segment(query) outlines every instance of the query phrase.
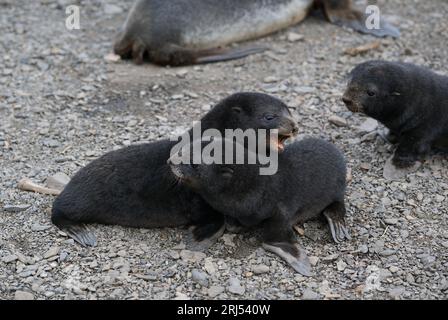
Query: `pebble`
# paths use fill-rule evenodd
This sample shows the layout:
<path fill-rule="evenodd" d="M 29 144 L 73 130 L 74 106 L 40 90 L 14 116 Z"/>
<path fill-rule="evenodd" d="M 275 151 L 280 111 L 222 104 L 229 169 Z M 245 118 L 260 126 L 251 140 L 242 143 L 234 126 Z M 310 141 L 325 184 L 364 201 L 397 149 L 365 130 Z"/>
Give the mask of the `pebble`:
<path fill-rule="evenodd" d="M 207 274 L 197 269 L 193 269 L 192 272 L 192 280 L 197 283 L 198 283 L 202 286 L 208 287 L 208 278 Z"/>
<path fill-rule="evenodd" d="M 38 232 L 39 231 L 44 231 L 49 229 L 52 227 L 49 225 L 42 225 L 38 224 L 34 224 L 31 226 L 31 230 L 34 231 Z"/>
<path fill-rule="evenodd" d="M 304 290 L 301 297 L 302 300 L 317 300 L 321 298 L 321 295 L 318 293 L 308 288 Z"/>
<path fill-rule="evenodd" d="M 305 38 L 304 37 L 303 35 L 292 32 L 289 32 L 287 36 L 287 38 L 289 42 L 294 42 L 301 41 Z"/>
<path fill-rule="evenodd" d="M 252 270 L 254 274 L 261 274 L 269 272 L 269 267 L 265 265 L 257 265 L 253 266 Z"/>
<path fill-rule="evenodd" d="M 209 288 L 207 292 L 209 297 L 213 298 L 224 292 L 225 288 L 223 286 L 215 285 Z"/>
<path fill-rule="evenodd" d="M 229 291 L 231 293 L 239 295 L 243 295 L 245 292 L 245 287 L 241 285 L 239 280 L 236 278 L 233 277 L 229 279 L 229 286 L 227 287 L 227 291 Z"/>
<path fill-rule="evenodd" d="M 12 213 L 20 212 L 24 211 L 31 207 L 32 206 L 28 204 L 25 204 L 21 205 L 6 205 L 3 207 L 4 211 L 9 212 L 14 212 Z"/>
<path fill-rule="evenodd" d="M 46 183 L 47 187 L 50 188 L 58 190 L 62 190 L 68 183 L 70 181 L 70 177 L 68 177 L 65 173 L 61 172 L 59 172 L 47 178 Z"/>
<path fill-rule="evenodd" d="M 116 5 L 112 4 L 105 4 L 104 7 L 104 12 L 109 15 L 114 15 L 119 14 L 123 12 L 123 9 L 120 7 Z"/>
<path fill-rule="evenodd" d="M 15 292 L 14 300 L 34 300 L 34 295 L 31 293 L 19 290 Z"/>
<path fill-rule="evenodd" d="M 51 257 L 55 256 L 59 254 L 60 248 L 56 246 L 57 247 L 53 247 L 51 248 L 46 252 L 44 253 L 43 258 L 46 259 L 50 258 Z"/>
<path fill-rule="evenodd" d="M 2 258 L 2 262 L 5 263 L 9 263 L 17 260 L 18 259 L 17 255 L 13 254 L 6 256 Z"/>
<path fill-rule="evenodd" d="M 343 127 L 347 126 L 347 122 L 346 119 L 343 118 L 335 115 L 333 115 L 328 118 L 328 120 L 329 122 L 339 127 Z"/>
<path fill-rule="evenodd" d="M 388 225 L 396 225 L 398 223 L 398 219 L 396 218 L 388 218 L 384 219 L 384 222 Z"/>
<path fill-rule="evenodd" d="M 183 250 L 180 252 L 180 256 L 183 261 L 195 263 L 196 262 L 198 262 L 202 260 L 206 257 L 206 254 L 202 252 L 199 252 L 187 250 Z"/>
<path fill-rule="evenodd" d="M 358 127 L 356 128 L 362 133 L 369 133 L 375 131 L 378 127 L 378 121 L 372 118 L 369 118 L 366 120 Z"/>

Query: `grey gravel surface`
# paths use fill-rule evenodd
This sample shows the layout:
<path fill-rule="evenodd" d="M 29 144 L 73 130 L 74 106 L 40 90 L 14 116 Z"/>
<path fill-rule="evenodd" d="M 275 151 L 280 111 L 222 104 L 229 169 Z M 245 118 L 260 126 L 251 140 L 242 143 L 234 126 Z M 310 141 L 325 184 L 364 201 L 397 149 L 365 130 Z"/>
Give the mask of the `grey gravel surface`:
<path fill-rule="evenodd" d="M 401 28 L 402 36 L 399 40 L 382 39 L 380 48 L 357 56 L 343 54 L 346 49 L 369 43 L 377 39 L 333 26 L 316 17 L 310 17 L 300 24 L 253 43 L 270 46 L 271 50 L 242 60 L 193 67 L 167 68 L 150 65 L 136 66 L 129 62 L 110 62 L 104 58 L 111 50 L 112 39 L 124 20 L 133 1 L 63 0 L 18 1 L 0 0 L 0 299 L 358 299 L 446 299 L 448 295 L 448 162 L 446 155 L 436 154 L 425 160 L 417 170 L 395 181 L 383 178 L 383 166 L 394 149 L 376 134 L 377 124 L 346 110 L 340 100 L 345 84 L 344 76 L 356 63 L 375 58 L 406 61 L 428 66 L 441 73 L 448 74 L 448 2 L 442 0 L 416 1 L 379 1 L 384 14 Z M 108 151 L 141 142 L 153 141 L 188 128 L 218 100 L 232 93 L 245 90 L 266 92 L 275 95 L 289 104 L 300 125 L 301 136 L 312 135 L 329 139 L 344 151 L 352 177 L 347 190 L 348 221 L 353 240 L 337 245 L 330 241 L 326 225 L 316 222 L 305 223 L 298 238 L 310 257 L 315 273 L 310 279 L 297 274 L 277 257 L 261 249 L 258 233 L 225 234 L 207 253 L 194 253 L 186 250 L 182 240 L 186 230 L 179 228 L 149 230 L 97 225 L 92 227 L 98 238 L 98 247 L 82 248 L 51 224 L 49 216 L 54 197 L 17 190 L 17 182 L 25 176 L 43 185 L 48 177 L 60 172 L 71 177 L 79 168 Z M 68 31 L 65 27 L 65 6 L 73 3 L 81 6 L 81 30 Z"/>

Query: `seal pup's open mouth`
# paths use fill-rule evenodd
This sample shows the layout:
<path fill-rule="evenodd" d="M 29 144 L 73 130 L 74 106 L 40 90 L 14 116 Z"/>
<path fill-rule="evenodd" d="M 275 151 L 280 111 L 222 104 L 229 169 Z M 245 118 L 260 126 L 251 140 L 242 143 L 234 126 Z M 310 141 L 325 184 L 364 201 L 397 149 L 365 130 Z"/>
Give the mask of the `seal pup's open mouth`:
<path fill-rule="evenodd" d="M 288 139 L 293 137 L 295 135 L 292 133 L 288 134 L 279 134 L 277 144 L 277 149 L 282 152 L 283 150 L 284 152 L 285 144 L 285 143 Z"/>

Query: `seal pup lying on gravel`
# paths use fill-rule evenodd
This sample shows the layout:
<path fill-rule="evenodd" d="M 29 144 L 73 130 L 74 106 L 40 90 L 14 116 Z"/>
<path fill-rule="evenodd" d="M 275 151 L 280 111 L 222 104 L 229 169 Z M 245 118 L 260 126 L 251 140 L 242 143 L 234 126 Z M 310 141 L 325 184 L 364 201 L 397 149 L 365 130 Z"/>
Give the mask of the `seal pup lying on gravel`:
<path fill-rule="evenodd" d="M 407 63 L 382 61 L 369 61 L 356 66 L 350 73 L 351 78 L 342 99 L 348 109 L 354 112 L 361 112 L 383 123 L 390 131 L 392 140 L 398 144 L 392 160 L 393 164 L 399 168 L 411 167 L 418 160 L 430 152 L 431 148 L 435 146 L 442 146 L 448 140 L 448 77 L 437 74 L 426 68 Z"/>
<path fill-rule="evenodd" d="M 145 58 L 156 64 L 165 65 L 185 65 L 214 62 L 241 58 L 266 49 L 258 47 L 227 49 L 220 48 L 235 42 L 258 38 L 296 24 L 303 20 L 313 8 L 322 9 L 326 18 L 332 23 L 343 26 L 347 26 L 361 32 L 381 37 L 389 35 L 397 37 L 400 32 L 381 18 L 380 29 L 367 29 L 366 24 L 367 15 L 354 9 L 351 0 L 196 0 L 137 0 L 131 10 L 114 44 L 114 52 L 124 58 L 132 58 L 136 64 L 141 64 Z"/>
<path fill-rule="evenodd" d="M 278 171 L 271 175 L 260 175 L 260 164 L 251 164 L 247 161 L 243 164 L 230 164 L 222 160 L 222 164 L 202 164 L 196 165 L 171 163 L 171 169 L 181 183 L 198 193 L 216 210 L 236 220 L 244 227 L 252 227 L 261 224 L 263 232 L 263 248 L 277 254 L 298 272 L 305 275 L 311 275 L 310 265 L 304 250 L 298 245 L 292 226 L 313 218 L 325 217 L 329 224 L 332 237 L 337 243 L 350 237 L 345 222 L 346 211 L 344 201 L 346 185 L 346 166 L 343 154 L 330 142 L 314 138 L 308 138 L 288 144 L 283 152 L 278 155 Z M 225 139 L 209 142 L 223 145 L 227 142 L 231 145 L 236 143 Z M 246 160 L 251 151 L 246 149 Z M 202 145 L 209 145 L 205 141 Z M 223 153 L 228 151 L 227 147 Z"/>
<path fill-rule="evenodd" d="M 167 164 L 172 148 L 179 142 L 166 139 L 159 141 L 127 147 L 107 153 L 78 171 L 53 203 L 51 219 L 53 223 L 82 245 L 93 246 L 97 243 L 94 234 L 88 230 L 85 224 L 92 223 L 113 224 L 122 226 L 147 228 L 192 225 L 196 226 L 193 232 L 195 240 L 200 241 L 213 236 L 223 230 L 224 219 L 221 213 L 215 211 L 196 194 L 178 183 Z M 280 100 L 268 95 L 259 93 L 236 93 L 221 101 L 201 119 L 201 131 L 213 128 L 224 134 L 224 129 L 278 129 L 278 145 L 281 150 L 286 139 L 296 134 L 297 126 L 287 106 Z"/>

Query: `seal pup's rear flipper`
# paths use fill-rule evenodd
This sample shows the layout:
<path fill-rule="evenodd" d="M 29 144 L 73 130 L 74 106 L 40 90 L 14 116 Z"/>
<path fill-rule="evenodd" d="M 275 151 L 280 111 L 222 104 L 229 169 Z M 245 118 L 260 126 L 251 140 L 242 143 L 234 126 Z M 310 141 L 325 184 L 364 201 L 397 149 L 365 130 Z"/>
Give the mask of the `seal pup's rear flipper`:
<path fill-rule="evenodd" d="M 276 254 L 286 261 L 295 271 L 305 276 L 312 276 L 311 265 L 305 250 L 298 245 L 285 242 L 278 242 L 274 243 L 263 243 L 262 245 L 264 249 L 271 252 Z"/>
<path fill-rule="evenodd" d="M 351 238 L 345 220 L 345 207 L 343 203 L 339 202 L 334 202 L 326 208 L 323 212 L 323 214 L 327 220 L 329 225 L 331 234 L 335 242 L 339 243 L 345 240 L 345 239 L 350 240 Z"/>
<path fill-rule="evenodd" d="M 325 16 L 332 23 L 341 26 L 345 26 L 355 30 L 361 33 L 370 34 L 379 37 L 391 36 L 397 38 L 400 36 L 400 32 L 398 28 L 395 27 L 386 21 L 380 16 L 380 24 L 378 29 L 374 28 L 370 29 L 366 26 L 370 16 L 357 10 L 353 6 L 352 1 L 345 0 L 341 1 L 337 0 L 325 0 L 321 2 Z"/>
<path fill-rule="evenodd" d="M 67 233 L 70 237 L 79 243 L 83 246 L 88 246 L 93 247 L 97 245 L 97 240 L 95 234 L 91 231 L 89 229 L 86 225 L 82 224 L 78 224 L 62 228 L 63 231 Z"/>
<path fill-rule="evenodd" d="M 255 47 L 231 48 L 227 48 L 219 49 L 221 48 L 199 51 L 197 53 L 197 57 L 195 62 L 198 64 L 212 63 L 216 62 L 233 60 L 243 58 L 250 55 L 263 52 L 269 49 L 266 47 L 259 47 L 253 46 Z"/>
<path fill-rule="evenodd" d="M 185 237 L 185 243 L 188 250 L 194 251 L 198 251 L 203 252 L 208 250 L 223 234 L 225 230 L 225 224 L 219 225 L 208 225 L 196 226 L 190 229 Z"/>

